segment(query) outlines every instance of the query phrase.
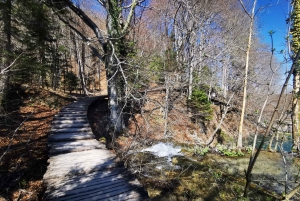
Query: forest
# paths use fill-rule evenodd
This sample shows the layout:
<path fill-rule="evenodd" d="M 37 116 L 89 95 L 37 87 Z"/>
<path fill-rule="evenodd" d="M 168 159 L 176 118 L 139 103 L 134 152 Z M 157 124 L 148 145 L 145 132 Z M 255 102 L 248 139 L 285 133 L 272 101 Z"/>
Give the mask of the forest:
<path fill-rule="evenodd" d="M 128 169 L 136 176 L 146 189 L 151 200 L 300 200 L 300 113 L 299 109 L 300 77 L 300 0 L 103 0 L 0 0 L 0 58 L 0 200 L 43 200 L 46 187 L 43 183 L 43 176 L 46 172 L 48 155 L 47 140 L 53 118 L 63 107 L 81 98 L 98 96 L 105 97 L 105 101 L 91 107 L 89 118 L 97 140 L 104 142 L 109 150 L 113 150 Z M 268 8 L 283 5 L 289 8 L 286 18 L 286 29 L 285 46 L 281 51 L 273 46 L 275 31 L 269 29 L 269 45 L 261 37 L 260 18 Z M 164 158 L 157 155 L 160 150 L 165 150 Z M 283 62 L 276 57 L 280 52 Z"/>

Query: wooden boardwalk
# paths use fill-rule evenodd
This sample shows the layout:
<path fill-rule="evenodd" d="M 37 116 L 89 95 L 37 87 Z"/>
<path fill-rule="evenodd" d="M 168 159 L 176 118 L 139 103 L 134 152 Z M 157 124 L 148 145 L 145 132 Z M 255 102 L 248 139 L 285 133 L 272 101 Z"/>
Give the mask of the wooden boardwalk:
<path fill-rule="evenodd" d="M 71 201 L 94 200 L 130 200 L 134 201 L 141 200 L 145 200 L 149 197 L 138 181 L 128 174 L 125 168 L 118 163 L 114 154 L 106 149 L 105 145 L 96 140 L 89 124 L 87 117 L 87 111 L 90 104 L 98 98 L 84 98 L 65 107 L 55 117 L 52 123 L 51 133 L 48 137 L 48 143 L 50 147 L 48 165 L 47 171 L 44 176 L 44 181 L 47 186 L 44 200 L 53 200 L 58 201 L 67 200 Z"/>

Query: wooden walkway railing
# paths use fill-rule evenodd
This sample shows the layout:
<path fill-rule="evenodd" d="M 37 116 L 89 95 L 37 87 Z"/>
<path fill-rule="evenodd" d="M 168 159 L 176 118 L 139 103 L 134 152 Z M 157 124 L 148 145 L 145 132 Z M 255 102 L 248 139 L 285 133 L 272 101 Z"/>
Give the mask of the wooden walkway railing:
<path fill-rule="evenodd" d="M 48 143 L 50 147 L 48 165 L 47 171 L 44 176 L 44 181 L 47 186 L 45 196 L 45 200 L 53 200 L 58 201 L 67 200 L 71 201 L 94 200 L 130 200 L 134 201 L 147 199 L 148 195 L 138 181 L 132 177 L 121 164 L 117 162 L 116 157 L 113 153 L 106 149 L 105 145 L 96 140 L 93 134 L 87 118 L 87 111 L 89 106 L 92 102 L 97 100 L 97 98 L 84 98 L 65 107 L 55 117 L 52 124 L 51 133 L 48 137 Z"/>

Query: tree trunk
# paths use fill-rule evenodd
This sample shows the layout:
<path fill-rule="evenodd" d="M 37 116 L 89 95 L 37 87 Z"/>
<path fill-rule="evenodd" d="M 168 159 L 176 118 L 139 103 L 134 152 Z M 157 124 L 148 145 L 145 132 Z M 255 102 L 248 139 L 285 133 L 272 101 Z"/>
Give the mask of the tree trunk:
<path fill-rule="evenodd" d="M 297 67 L 293 73 L 293 93 L 292 112 L 292 131 L 293 147 L 299 151 L 300 147 L 299 124 L 299 107 L 298 102 L 299 94 L 300 80 L 300 76 Z"/>
<path fill-rule="evenodd" d="M 78 45 L 77 39 L 75 38 L 77 38 L 77 34 L 75 33 L 73 40 L 74 40 L 76 55 L 76 59 L 78 64 L 79 70 L 79 74 L 81 86 L 84 93 L 84 95 L 88 95 L 88 90 L 87 92 L 86 86 L 84 74 L 84 64 L 82 59 L 84 56 L 84 52 L 82 48 L 82 54 L 80 53 L 80 49 Z"/>
<path fill-rule="evenodd" d="M 113 62 L 106 61 L 106 65 L 108 82 L 108 94 L 109 100 L 110 120 L 110 125 L 109 125 L 112 132 L 111 135 L 113 141 L 115 137 L 115 133 L 120 133 L 124 126 L 122 112 L 120 107 L 121 103 L 121 95 L 120 97 L 121 92 L 121 88 L 120 83 L 116 74 L 117 69 L 116 69 L 114 65 L 112 65 Z"/>
<path fill-rule="evenodd" d="M 280 93 L 279 98 L 275 107 L 271 118 L 267 128 L 258 148 L 254 155 L 255 156 L 251 156 L 247 170 L 245 173 L 246 177 L 246 184 L 244 190 L 244 197 L 247 197 L 249 187 L 251 183 L 252 179 L 252 171 L 258 157 L 265 141 L 265 138 L 269 135 L 274 122 L 275 118 L 278 114 L 278 110 L 280 103 L 281 105 L 281 100 L 286 89 L 291 76 L 293 71 L 295 70 L 296 61 L 300 60 L 299 59 L 300 54 L 300 50 L 299 49 L 296 56 L 293 60 L 293 63 L 290 70 L 288 75 L 282 88 Z"/>
<path fill-rule="evenodd" d="M 243 100 L 242 106 L 241 117 L 239 126 L 238 135 L 237 147 L 238 149 L 242 148 L 243 144 L 242 142 L 243 134 L 243 126 L 245 111 L 247 95 L 247 87 L 248 75 L 249 63 L 250 51 L 252 39 L 253 25 L 254 21 L 255 9 L 257 0 L 255 0 L 253 5 L 251 15 L 249 15 L 250 17 L 250 21 L 249 32 L 247 48 L 246 53 L 245 73 L 244 78 Z"/>
<path fill-rule="evenodd" d="M 6 52 L 4 57 L 3 58 L 4 67 L 9 66 L 11 61 L 12 52 L 11 41 L 12 36 L 11 29 L 11 16 L 12 4 L 11 0 L 6 0 L 5 4 L 4 2 L 3 15 L 4 28 L 5 40 L 5 50 Z M 10 74 L 8 71 L 5 75 L 2 75 L 2 79 L 3 88 L 6 88 L 9 82 Z"/>
<path fill-rule="evenodd" d="M 109 109 L 110 111 L 110 126 L 113 132 L 120 132 L 123 127 L 123 120 L 121 100 L 123 94 L 124 84 L 122 81 L 122 76 L 119 76 L 120 72 L 118 72 L 121 64 L 117 62 L 117 57 L 122 56 L 122 59 L 126 59 L 126 55 L 121 55 L 118 48 L 115 49 L 114 46 L 122 43 L 126 39 L 125 37 L 128 33 L 129 28 L 135 9 L 139 2 L 138 0 L 133 0 L 129 8 L 129 12 L 126 16 L 126 20 L 123 20 L 122 11 L 124 11 L 120 2 L 116 0 L 98 1 L 105 10 L 107 15 L 106 22 L 106 31 L 108 34 L 108 36 L 102 34 L 102 33 L 94 21 L 90 18 L 78 7 L 70 0 L 64 0 L 67 6 L 82 19 L 84 23 L 92 29 L 100 44 L 104 53 L 102 58 L 99 55 L 99 58 L 103 59 L 105 63 L 106 70 L 108 82 Z"/>
<path fill-rule="evenodd" d="M 164 137 L 166 137 L 168 132 L 168 120 L 169 104 L 169 92 L 170 88 L 169 87 L 169 83 L 170 79 L 168 75 L 166 75 L 165 78 L 165 84 L 166 88 L 165 101 L 164 116 L 165 121 L 164 124 Z"/>

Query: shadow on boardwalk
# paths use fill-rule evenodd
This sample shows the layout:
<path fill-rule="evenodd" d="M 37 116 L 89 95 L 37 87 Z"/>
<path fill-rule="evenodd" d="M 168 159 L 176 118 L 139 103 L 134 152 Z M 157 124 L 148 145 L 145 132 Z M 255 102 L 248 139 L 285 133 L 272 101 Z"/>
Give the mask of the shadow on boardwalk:
<path fill-rule="evenodd" d="M 117 161 L 116 157 L 113 153 L 106 149 L 105 145 L 95 140 L 91 129 L 88 124 L 87 115 L 88 106 L 98 98 L 85 98 L 62 109 L 60 113 L 55 118 L 52 125 L 51 133 L 48 138 L 50 149 L 49 165 L 44 178 L 47 188 L 45 196 L 45 200 L 70 200 L 74 201 L 78 200 L 145 200 L 149 197 L 146 192 L 137 180 L 127 172 L 125 168 Z"/>

